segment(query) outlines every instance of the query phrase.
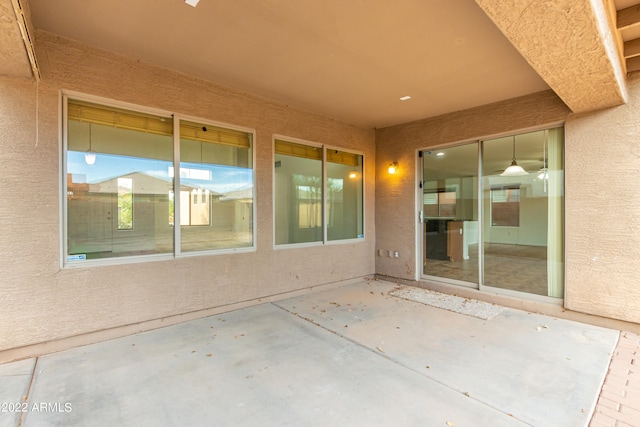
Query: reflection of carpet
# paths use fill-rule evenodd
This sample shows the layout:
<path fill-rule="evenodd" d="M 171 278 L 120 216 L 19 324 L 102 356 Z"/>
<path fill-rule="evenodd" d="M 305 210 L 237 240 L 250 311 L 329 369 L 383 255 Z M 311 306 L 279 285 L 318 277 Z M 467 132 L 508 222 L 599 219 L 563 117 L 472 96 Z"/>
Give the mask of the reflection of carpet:
<path fill-rule="evenodd" d="M 419 288 L 407 287 L 402 287 L 389 292 L 390 295 L 454 312 L 471 316 L 486 320 L 490 319 L 504 310 L 503 307 L 480 301 L 441 293 Z"/>

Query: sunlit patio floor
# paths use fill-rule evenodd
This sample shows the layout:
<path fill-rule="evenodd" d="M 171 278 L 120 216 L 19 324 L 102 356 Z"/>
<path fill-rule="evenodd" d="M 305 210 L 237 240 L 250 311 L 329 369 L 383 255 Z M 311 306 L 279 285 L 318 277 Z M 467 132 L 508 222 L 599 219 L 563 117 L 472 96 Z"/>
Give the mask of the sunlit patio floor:
<path fill-rule="evenodd" d="M 364 281 L 284 300 L 267 303 L 148 332 L 21 361 L 0 365 L 0 402 L 4 402 L 0 418 L 0 426 L 454 426 L 588 426 L 620 332 L 506 308 L 487 320 L 388 295 L 397 286 L 386 281 Z"/>

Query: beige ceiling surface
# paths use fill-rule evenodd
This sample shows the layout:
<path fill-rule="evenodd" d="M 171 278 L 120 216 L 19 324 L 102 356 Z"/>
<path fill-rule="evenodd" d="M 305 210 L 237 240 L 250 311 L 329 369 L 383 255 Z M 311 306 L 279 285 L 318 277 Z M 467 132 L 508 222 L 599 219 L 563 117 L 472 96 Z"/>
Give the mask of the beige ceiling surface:
<path fill-rule="evenodd" d="M 201 0 L 195 9 L 180 0 L 120 0 L 98 1 L 76 0 L 29 0 L 34 27 L 124 55 L 364 127 L 383 127 L 498 101 L 548 89 L 547 85 L 512 46 L 473 0 L 259 0 Z M 399 101 L 407 94 L 412 100 Z"/>

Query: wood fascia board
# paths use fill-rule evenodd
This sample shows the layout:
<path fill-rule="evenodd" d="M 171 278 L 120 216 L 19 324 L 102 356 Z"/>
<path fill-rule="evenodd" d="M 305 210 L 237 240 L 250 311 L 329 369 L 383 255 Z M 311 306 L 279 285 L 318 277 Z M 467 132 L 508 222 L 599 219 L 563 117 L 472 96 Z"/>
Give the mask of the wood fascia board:
<path fill-rule="evenodd" d="M 627 72 L 631 72 L 640 71 L 640 56 L 637 56 L 627 59 Z"/>
<path fill-rule="evenodd" d="M 16 21 L 19 27 L 20 33 L 23 40 L 25 49 L 31 68 L 32 73 L 36 81 L 40 81 L 41 77 L 40 72 L 35 53 L 34 40 L 30 33 L 30 27 L 31 27 L 28 16 L 19 0 L 11 0 L 14 11 L 16 17 Z"/>
<path fill-rule="evenodd" d="M 622 30 L 640 24 L 640 4 L 637 4 L 618 11 L 617 14 L 617 29 Z"/>
<path fill-rule="evenodd" d="M 635 39 L 624 42 L 624 57 L 627 58 L 635 57 L 640 55 L 640 39 Z"/>

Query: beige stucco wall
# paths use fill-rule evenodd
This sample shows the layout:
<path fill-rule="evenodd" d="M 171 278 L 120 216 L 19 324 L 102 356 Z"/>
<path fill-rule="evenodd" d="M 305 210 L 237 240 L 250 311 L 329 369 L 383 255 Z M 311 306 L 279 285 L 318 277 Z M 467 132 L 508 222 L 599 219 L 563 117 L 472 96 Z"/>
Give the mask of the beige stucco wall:
<path fill-rule="evenodd" d="M 587 114 L 572 116 L 566 125 L 566 223 L 567 281 L 565 305 L 570 309 L 640 323 L 640 74 L 630 75 L 628 83 L 630 98 L 628 103 L 622 106 Z"/>
<path fill-rule="evenodd" d="M 383 249 L 383 256 L 376 255 L 376 270 L 377 274 L 406 279 L 418 279 L 420 272 L 416 252 L 418 243 L 417 225 L 419 208 L 416 204 L 418 178 L 416 174 L 417 150 L 484 138 L 564 121 L 570 112 L 561 100 L 551 90 L 528 96 L 387 128 L 376 130 L 376 221 L 377 249 Z M 396 175 L 388 175 L 386 166 L 393 161 L 397 161 L 401 167 Z M 384 251 L 389 249 L 399 250 L 400 258 L 389 258 Z"/>
<path fill-rule="evenodd" d="M 374 171 L 375 155 L 374 132 L 302 111 L 92 48 L 39 31 L 36 47 L 43 78 L 38 87 L 31 80 L 0 77 L 0 190 L 4 200 L 0 205 L 3 248 L 0 252 L 2 308 L 0 312 L 0 351 L 81 334 L 194 311 L 363 276 L 374 273 Z M 59 95 L 61 88 L 255 129 L 257 251 L 247 253 L 194 257 L 164 261 L 84 268 L 60 269 L 60 171 L 59 158 L 60 136 Z M 353 243 L 294 249 L 273 250 L 272 134 L 278 134 L 365 152 L 365 240 Z"/>

